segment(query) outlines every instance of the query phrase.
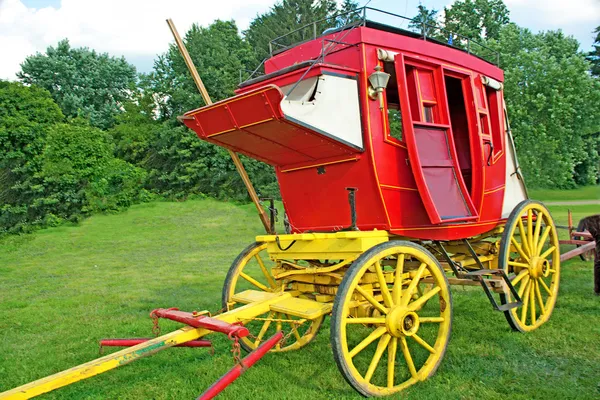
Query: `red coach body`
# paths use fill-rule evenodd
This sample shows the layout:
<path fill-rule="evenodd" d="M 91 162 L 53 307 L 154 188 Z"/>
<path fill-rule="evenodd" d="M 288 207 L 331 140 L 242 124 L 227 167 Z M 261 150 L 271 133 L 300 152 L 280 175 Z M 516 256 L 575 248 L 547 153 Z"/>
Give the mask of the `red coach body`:
<path fill-rule="evenodd" d="M 526 198 L 523 186 L 515 181 L 507 194 L 507 177 L 518 178 L 514 148 L 507 127 L 502 90 L 503 73 L 501 69 L 479 57 L 440 42 L 426 41 L 416 35 L 373 23 L 364 26 L 342 29 L 284 50 L 265 61 L 265 75 L 241 84 L 235 97 L 186 113 L 182 121 L 197 133 L 200 138 L 273 165 L 276 170 L 285 209 L 293 232 L 340 230 L 351 223 L 347 188 L 356 188 L 357 227 L 361 230 L 386 230 L 393 234 L 412 238 L 446 240 L 471 237 L 493 229 L 518 202 Z M 380 69 L 390 75 L 381 104 L 369 82 L 369 76 Z M 401 136 L 392 133 L 389 118 L 392 109 L 400 110 Z"/>

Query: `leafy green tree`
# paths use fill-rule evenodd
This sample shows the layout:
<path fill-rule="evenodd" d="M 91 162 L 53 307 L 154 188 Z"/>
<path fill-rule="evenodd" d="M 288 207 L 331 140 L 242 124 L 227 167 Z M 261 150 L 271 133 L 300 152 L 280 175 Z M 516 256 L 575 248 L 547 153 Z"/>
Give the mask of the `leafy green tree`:
<path fill-rule="evenodd" d="M 588 53 L 587 58 L 592 64 L 591 69 L 591 73 L 595 76 L 600 77 L 600 26 L 598 26 L 594 32 L 596 34 L 595 39 L 593 46 L 594 50 Z"/>
<path fill-rule="evenodd" d="M 595 183 L 598 175 L 598 147 L 589 144 L 593 140 L 589 135 L 600 130 L 600 81 L 588 75 L 589 64 L 578 50 L 579 44 L 574 38 L 565 36 L 561 31 L 552 31 L 535 34 L 526 29 L 510 24 L 501 29 L 499 40 L 490 42 L 501 54 L 502 65 L 505 72 L 505 96 L 520 160 L 526 179 L 531 186 L 569 188 L 579 185 Z"/>
<path fill-rule="evenodd" d="M 34 84 L 48 90 L 67 117 L 81 117 L 88 118 L 93 126 L 105 129 L 113 126 L 115 116 L 122 112 L 122 105 L 129 97 L 131 90 L 135 87 L 136 77 L 135 67 L 127 63 L 123 57 L 119 58 L 110 57 L 107 53 L 100 54 L 86 48 L 72 48 L 66 39 L 59 42 L 56 47 L 49 46 L 45 54 L 38 53 L 28 57 L 21 65 L 22 71 L 16 74 L 22 82 L 30 85 Z"/>
<path fill-rule="evenodd" d="M 458 0 L 448 7 L 444 7 L 444 23 L 445 29 L 451 32 L 459 34 L 468 38 L 497 39 L 499 38 L 501 28 L 510 22 L 508 9 L 502 0 Z"/>
<path fill-rule="evenodd" d="M 337 26 L 341 27 L 360 20 L 362 17 L 362 11 L 355 11 L 359 7 L 359 3 L 355 1 L 351 0 L 344 0 L 339 7 L 339 16 L 337 19 Z"/>
<path fill-rule="evenodd" d="M 240 36 L 234 21 L 223 21 L 217 20 L 207 27 L 201 27 L 194 24 L 185 35 L 184 42 L 193 61 L 200 74 L 213 102 L 233 95 L 235 89 L 239 83 L 239 75 L 241 70 L 247 70 L 256 64 L 253 51 L 250 47 Z M 204 102 L 195 85 L 181 55 L 175 45 L 171 45 L 166 53 L 159 56 L 155 62 L 154 71 L 151 75 L 152 89 L 158 101 L 160 119 L 165 120 L 175 117 L 191 109 L 203 106 Z"/>
<path fill-rule="evenodd" d="M 270 56 L 269 47 L 269 42 L 276 38 L 289 33 L 294 30 L 309 25 L 277 41 L 273 48 L 274 51 L 289 45 L 313 38 L 315 33 L 319 35 L 327 28 L 337 27 L 337 22 L 334 17 L 338 11 L 335 0 L 283 0 L 274 5 L 270 10 L 263 14 L 258 15 L 244 32 L 244 36 L 255 52 L 257 60 L 261 60 Z M 347 2 L 342 6 L 348 8 L 354 7 L 352 2 Z M 315 26 L 308 24 L 319 21 Z"/>
<path fill-rule="evenodd" d="M 113 138 L 115 146 L 115 156 L 135 165 L 142 166 L 144 161 L 147 157 L 156 130 L 160 126 L 155 117 L 156 97 L 152 89 L 152 84 L 151 77 L 145 74 L 141 74 L 139 80 L 136 90 L 132 92 L 130 100 L 124 103 L 123 107 L 124 111 L 116 117 L 116 125 L 108 131 Z"/>
<path fill-rule="evenodd" d="M 423 35 L 426 35 L 427 37 L 431 37 L 435 35 L 439 35 L 438 29 L 436 29 L 438 26 L 437 17 L 438 11 L 434 9 L 430 10 L 426 7 L 421 4 L 417 6 L 418 14 L 412 19 L 408 27 L 419 32 Z"/>

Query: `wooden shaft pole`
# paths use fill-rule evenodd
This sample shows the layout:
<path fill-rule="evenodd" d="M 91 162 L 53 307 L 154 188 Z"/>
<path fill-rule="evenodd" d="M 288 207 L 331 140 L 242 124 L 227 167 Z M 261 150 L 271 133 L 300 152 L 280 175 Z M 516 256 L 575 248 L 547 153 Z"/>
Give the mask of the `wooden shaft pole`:
<path fill-rule="evenodd" d="M 172 20 L 167 18 L 167 23 L 174 37 L 177 46 L 196 85 L 206 104 L 209 105 L 213 104 L 213 103 L 193 62 Z M 258 212 L 261 221 L 267 233 L 272 233 L 270 230 L 270 223 L 269 218 L 261 205 L 258 197 L 251 181 L 238 155 L 231 150 L 227 149 L 242 180 L 247 189 L 248 193 Z"/>

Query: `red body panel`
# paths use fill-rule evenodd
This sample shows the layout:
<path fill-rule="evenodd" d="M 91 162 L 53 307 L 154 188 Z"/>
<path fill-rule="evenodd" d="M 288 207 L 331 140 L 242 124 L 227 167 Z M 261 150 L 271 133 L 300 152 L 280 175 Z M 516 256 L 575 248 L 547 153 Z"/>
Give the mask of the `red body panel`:
<path fill-rule="evenodd" d="M 476 57 L 459 50 L 419 39 L 361 26 L 353 30 L 334 33 L 324 38 L 345 42 L 326 55 L 324 62 L 312 68 L 306 76 L 319 75 L 323 69 L 334 69 L 343 74 L 357 74 L 363 137 L 363 151 L 358 151 L 286 120 L 279 107 L 283 94 L 278 88 L 295 83 L 307 69 L 292 71 L 240 89 L 237 97 L 186 114 L 196 118 L 184 122 L 202 138 L 267 162 L 275 166 L 285 208 L 294 232 L 338 230 L 351 224 L 347 188 L 356 187 L 357 224 L 360 230 L 378 229 L 413 238 L 447 240 L 470 237 L 489 231 L 500 222 L 504 193 L 505 169 L 504 116 L 501 91 L 491 93 L 481 82 L 482 75 L 503 82 L 503 74 L 500 69 Z M 402 120 L 403 140 L 390 136 L 387 111 L 379 109 L 379 102 L 368 97 L 368 78 L 382 62 L 377 57 L 378 48 L 397 53 L 394 67 Z M 324 46 L 321 38 L 301 44 L 265 61 L 265 72 L 269 74 L 318 57 Z M 433 140 L 441 131 L 445 140 Z M 221 130 L 227 132 L 210 137 Z"/>

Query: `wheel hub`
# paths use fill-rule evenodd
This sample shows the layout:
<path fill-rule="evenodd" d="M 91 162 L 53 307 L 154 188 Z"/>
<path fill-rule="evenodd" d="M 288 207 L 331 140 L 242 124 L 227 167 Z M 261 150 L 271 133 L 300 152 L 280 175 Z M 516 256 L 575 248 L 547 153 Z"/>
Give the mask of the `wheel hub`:
<path fill-rule="evenodd" d="M 550 273 L 550 265 L 549 260 L 538 257 L 533 257 L 530 264 L 531 265 L 530 272 L 530 276 L 535 279 L 542 277 L 547 277 Z"/>
<path fill-rule="evenodd" d="M 388 333 L 396 337 L 403 337 L 411 336 L 417 333 L 420 323 L 418 315 L 414 312 L 405 307 L 399 306 L 394 308 L 387 314 L 386 321 L 386 326 Z"/>

